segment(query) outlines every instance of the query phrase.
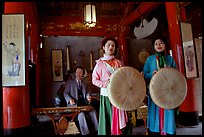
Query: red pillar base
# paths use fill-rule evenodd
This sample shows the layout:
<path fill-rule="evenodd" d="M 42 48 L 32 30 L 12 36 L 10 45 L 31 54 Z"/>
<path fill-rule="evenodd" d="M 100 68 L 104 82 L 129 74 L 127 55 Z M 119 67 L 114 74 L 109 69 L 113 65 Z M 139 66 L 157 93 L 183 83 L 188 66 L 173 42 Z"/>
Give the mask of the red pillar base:
<path fill-rule="evenodd" d="M 194 126 L 199 124 L 199 119 L 198 112 L 196 111 L 194 112 L 179 112 L 179 115 L 177 121 L 179 125 L 186 126 Z"/>
<path fill-rule="evenodd" d="M 165 2 L 167 18 L 168 22 L 169 33 L 170 37 L 170 43 L 172 51 L 173 57 L 174 58 L 179 71 L 183 74 L 185 75 L 185 67 L 183 59 L 184 58 L 182 52 L 182 42 L 180 28 L 179 24 L 177 3 L 175 2 Z M 188 88 L 187 95 L 184 101 L 179 107 L 179 113 L 178 120 L 179 124 L 189 126 L 193 126 L 198 124 L 199 120 L 198 114 L 197 101 L 195 91 L 194 79 L 189 79 L 188 78 L 187 83 Z M 182 14 L 182 18 L 184 18 L 184 16 L 186 15 Z M 181 12 L 184 13 L 184 11 Z"/>
<path fill-rule="evenodd" d="M 26 127 L 19 128 L 9 129 L 3 129 L 3 135 L 30 135 L 30 134 L 31 132 L 32 133 L 31 129 L 32 130 L 30 126 L 26 126 Z M 31 136 L 33 135 L 31 133 Z"/>

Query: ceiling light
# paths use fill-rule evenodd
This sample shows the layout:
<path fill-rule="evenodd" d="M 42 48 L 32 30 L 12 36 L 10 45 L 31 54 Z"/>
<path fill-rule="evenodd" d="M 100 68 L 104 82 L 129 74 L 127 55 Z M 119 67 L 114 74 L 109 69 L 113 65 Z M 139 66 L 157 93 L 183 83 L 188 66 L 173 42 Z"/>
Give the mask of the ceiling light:
<path fill-rule="evenodd" d="M 84 9 L 84 22 L 85 26 L 90 27 L 95 27 L 96 23 L 96 9 L 94 5 L 90 4 L 89 4 L 85 6 Z"/>

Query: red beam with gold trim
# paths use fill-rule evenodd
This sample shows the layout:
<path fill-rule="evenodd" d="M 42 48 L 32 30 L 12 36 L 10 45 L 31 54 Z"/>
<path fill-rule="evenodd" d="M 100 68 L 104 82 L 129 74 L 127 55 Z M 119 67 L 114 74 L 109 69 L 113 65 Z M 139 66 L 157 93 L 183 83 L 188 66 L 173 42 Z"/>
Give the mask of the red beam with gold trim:
<path fill-rule="evenodd" d="M 132 14 L 128 16 L 125 20 L 123 24 L 125 25 L 123 26 L 127 26 L 129 25 L 135 21 L 142 15 L 139 14 L 141 13 L 142 14 L 146 14 L 153 10 L 154 9 L 158 6 L 164 2 L 143 2 L 136 10 L 132 12 Z M 140 13 L 138 13 L 138 9 L 139 11 Z"/>

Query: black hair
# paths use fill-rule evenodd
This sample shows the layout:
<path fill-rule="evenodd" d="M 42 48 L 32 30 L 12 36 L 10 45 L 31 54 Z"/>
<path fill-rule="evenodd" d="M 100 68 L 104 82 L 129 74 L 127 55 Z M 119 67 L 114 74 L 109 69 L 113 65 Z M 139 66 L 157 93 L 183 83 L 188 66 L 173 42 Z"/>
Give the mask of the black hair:
<path fill-rule="evenodd" d="M 165 51 L 166 53 L 169 49 L 170 51 L 170 47 L 169 47 L 167 38 L 163 36 L 157 36 L 152 39 L 152 44 L 154 48 L 154 44 L 157 39 L 159 39 L 163 41 L 165 45 Z M 169 54 L 168 52 L 167 54 Z"/>
<path fill-rule="evenodd" d="M 114 55 L 118 54 L 117 53 L 117 49 L 119 46 L 118 47 L 118 42 L 114 37 L 108 36 L 110 37 L 106 37 L 102 40 L 101 45 L 102 50 L 104 45 L 105 47 L 105 44 L 108 42 L 106 41 L 112 40 L 115 44 L 115 50 Z"/>
<path fill-rule="evenodd" d="M 83 76 L 85 73 L 85 71 L 83 67 L 81 66 L 77 66 L 75 69 L 75 73 L 78 68 L 79 68 L 83 70 Z"/>
<path fill-rule="evenodd" d="M 162 40 L 167 47 L 168 45 L 168 39 L 167 41 L 166 37 L 162 36 L 159 36 L 155 37 L 152 41 L 152 45 L 154 46 L 155 41 L 158 39 Z"/>

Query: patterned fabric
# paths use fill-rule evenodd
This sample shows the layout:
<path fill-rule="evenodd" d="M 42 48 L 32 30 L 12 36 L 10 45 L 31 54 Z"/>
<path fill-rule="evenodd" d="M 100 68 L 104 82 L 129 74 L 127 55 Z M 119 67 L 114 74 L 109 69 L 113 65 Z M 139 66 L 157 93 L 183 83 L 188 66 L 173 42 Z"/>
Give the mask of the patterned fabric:
<path fill-rule="evenodd" d="M 164 52 L 157 52 L 156 55 L 157 65 L 158 71 L 161 67 L 162 68 L 166 67 L 166 56 Z"/>

